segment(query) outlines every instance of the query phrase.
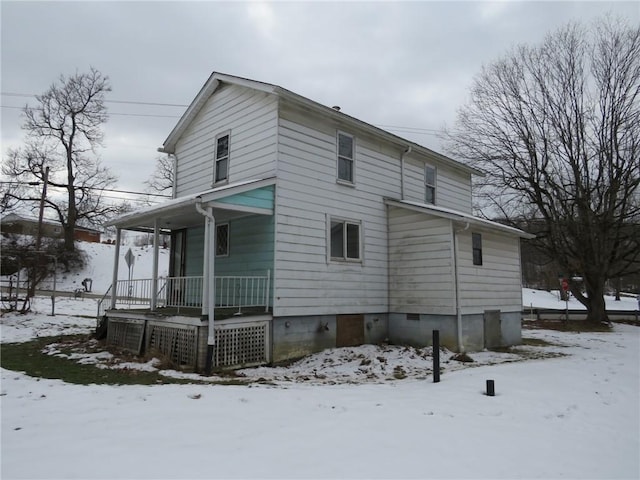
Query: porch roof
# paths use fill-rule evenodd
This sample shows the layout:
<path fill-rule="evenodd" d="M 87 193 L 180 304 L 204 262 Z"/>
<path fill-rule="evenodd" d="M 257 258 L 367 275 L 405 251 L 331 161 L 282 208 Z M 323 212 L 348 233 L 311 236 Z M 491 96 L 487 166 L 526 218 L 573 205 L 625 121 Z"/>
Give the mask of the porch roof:
<path fill-rule="evenodd" d="M 530 239 L 535 238 L 535 235 L 530 234 L 519 229 L 481 218 L 459 211 L 442 207 L 412 201 L 391 199 L 387 198 L 384 202 L 388 205 L 411 210 L 452 220 L 463 223 L 468 223 L 483 229 L 496 231 L 513 236 Z"/>
<path fill-rule="evenodd" d="M 134 211 L 115 218 L 106 223 L 106 226 L 113 226 L 123 229 L 143 231 L 153 231 L 156 220 L 160 229 L 167 230 L 173 230 L 204 223 L 204 217 L 196 209 L 195 205 L 200 202 L 203 207 L 213 207 L 215 216 L 217 221 L 226 221 L 230 219 L 252 214 L 273 215 L 273 187 L 276 182 L 275 176 L 270 178 L 249 180 L 228 184 L 205 191 L 180 197 L 155 205 Z"/>

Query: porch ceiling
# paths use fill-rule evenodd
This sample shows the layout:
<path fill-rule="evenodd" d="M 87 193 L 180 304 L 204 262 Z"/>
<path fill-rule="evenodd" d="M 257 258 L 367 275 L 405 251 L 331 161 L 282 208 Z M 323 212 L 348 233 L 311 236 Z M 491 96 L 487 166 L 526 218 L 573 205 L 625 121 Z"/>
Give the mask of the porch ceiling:
<path fill-rule="evenodd" d="M 155 222 L 161 230 L 174 230 L 204 224 L 204 216 L 196 210 L 196 204 L 200 201 L 203 207 L 212 207 L 216 222 L 225 222 L 232 219 L 255 214 L 268 215 L 273 215 L 273 201 L 270 206 L 258 206 L 229 202 L 228 198 L 275 184 L 275 178 L 268 178 L 235 183 L 227 185 L 203 192 L 173 199 L 163 203 L 135 211 L 116 218 L 107 223 L 106 226 L 114 226 L 122 229 L 142 231 L 153 231 Z"/>

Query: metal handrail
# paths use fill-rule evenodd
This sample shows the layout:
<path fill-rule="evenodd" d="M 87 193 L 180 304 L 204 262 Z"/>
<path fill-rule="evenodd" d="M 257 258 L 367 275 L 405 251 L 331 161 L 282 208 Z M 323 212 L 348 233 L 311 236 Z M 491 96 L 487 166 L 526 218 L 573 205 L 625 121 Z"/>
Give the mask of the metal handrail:
<path fill-rule="evenodd" d="M 110 298 L 110 293 L 112 289 L 112 285 L 110 285 L 106 292 L 98 302 L 97 307 L 97 318 L 101 317 L 105 314 L 106 310 L 107 309 L 102 309 L 102 306 L 108 295 Z"/>

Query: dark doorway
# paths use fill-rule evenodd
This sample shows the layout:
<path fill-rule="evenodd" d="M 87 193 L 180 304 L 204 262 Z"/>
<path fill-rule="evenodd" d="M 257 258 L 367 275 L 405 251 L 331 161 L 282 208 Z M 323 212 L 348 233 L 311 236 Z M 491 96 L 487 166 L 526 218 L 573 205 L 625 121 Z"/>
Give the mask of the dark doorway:
<path fill-rule="evenodd" d="M 362 345 L 364 342 L 364 315 L 361 314 L 357 315 L 337 315 L 336 320 L 336 347 L 342 347 Z"/>

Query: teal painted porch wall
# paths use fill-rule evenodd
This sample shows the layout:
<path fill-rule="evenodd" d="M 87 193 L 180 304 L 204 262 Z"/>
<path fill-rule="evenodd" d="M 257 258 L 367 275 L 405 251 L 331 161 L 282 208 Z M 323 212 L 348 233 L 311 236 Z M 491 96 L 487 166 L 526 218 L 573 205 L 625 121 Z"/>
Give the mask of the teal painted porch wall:
<path fill-rule="evenodd" d="M 229 255 L 225 257 L 217 256 L 215 262 L 215 276 L 236 275 L 265 275 L 267 270 L 271 270 L 273 276 L 274 254 L 274 216 L 257 215 L 229 221 Z"/>
<path fill-rule="evenodd" d="M 253 207 L 269 209 L 273 209 L 274 201 L 274 185 L 258 188 L 247 192 L 235 194 L 215 201 L 218 203 L 224 203 L 249 207 Z"/>
<path fill-rule="evenodd" d="M 218 255 L 215 260 L 215 276 L 236 275 L 265 275 L 268 269 L 273 276 L 274 254 L 274 216 L 260 215 L 254 215 L 234 220 L 229 222 L 229 255 L 224 257 Z M 185 273 L 189 276 L 203 275 L 204 245 L 204 226 L 187 229 L 186 233 L 187 245 L 186 243 Z"/>
<path fill-rule="evenodd" d="M 203 272 L 204 225 L 200 227 L 188 228 L 185 233 L 186 239 L 185 266 L 185 276 L 201 276 Z"/>

